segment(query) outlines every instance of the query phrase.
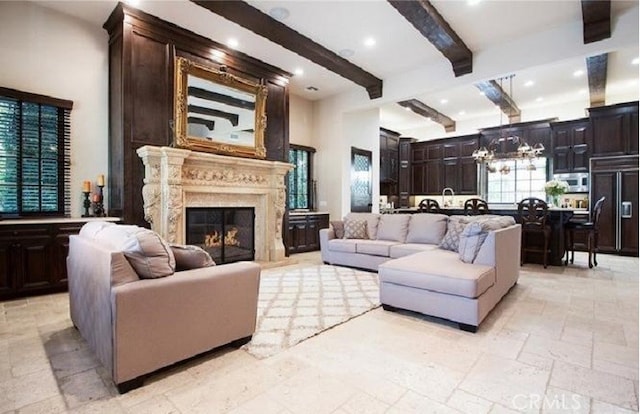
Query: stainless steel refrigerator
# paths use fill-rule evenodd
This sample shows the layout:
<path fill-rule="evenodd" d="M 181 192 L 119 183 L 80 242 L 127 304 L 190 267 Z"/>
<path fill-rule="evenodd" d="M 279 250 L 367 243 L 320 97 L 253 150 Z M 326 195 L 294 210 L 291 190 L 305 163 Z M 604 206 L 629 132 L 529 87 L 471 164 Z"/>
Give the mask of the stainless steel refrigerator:
<path fill-rule="evenodd" d="M 590 162 L 590 205 L 592 209 L 594 204 L 602 196 L 606 197 L 599 223 L 599 238 L 598 242 L 599 252 L 638 256 L 638 229 L 639 225 L 638 216 L 639 162 L 638 155 L 627 156 L 605 157 L 592 158 Z"/>

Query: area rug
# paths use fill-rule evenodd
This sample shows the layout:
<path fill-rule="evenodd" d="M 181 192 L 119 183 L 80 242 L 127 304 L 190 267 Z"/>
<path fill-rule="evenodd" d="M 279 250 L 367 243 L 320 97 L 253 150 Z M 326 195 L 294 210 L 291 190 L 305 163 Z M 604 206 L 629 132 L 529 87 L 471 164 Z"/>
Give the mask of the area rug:
<path fill-rule="evenodd" d="M 271 356 L 304 340 L 379 306 L 378 274 L 328 265 L 313 265 L 306 267 L 294 267 L 263 270 L 261 274 L 258 309 L 257 327 L 252 339 L 244 348 L 247 352 L 260 359 Z"/>

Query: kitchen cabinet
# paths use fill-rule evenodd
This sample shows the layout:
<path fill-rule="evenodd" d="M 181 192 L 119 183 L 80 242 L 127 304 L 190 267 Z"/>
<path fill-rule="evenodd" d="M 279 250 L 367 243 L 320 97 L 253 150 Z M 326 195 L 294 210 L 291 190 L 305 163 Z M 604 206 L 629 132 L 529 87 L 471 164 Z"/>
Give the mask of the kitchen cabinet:
<path fill-rule="evenodd" d="M 380 167 L 379 171 L 380 189 L 380 195 L 386 195 L 387 197 L 398 196 L 399 166 L 399 152 L 400 134 L 396 132 L 382 128 L 380 128 L 380 147 L 379 151 L 380 157 Z"/>
<path fill-rule="evenodd" d="M 591 206 L 602 196 L 606 197 L 603 206 L 599 224 L 599 234 L 598 251 L 606 253 L 614 253 L 637 256 L 639 251 L 638 240 L 638 229 L 639 225 L 638 216 L 638 155 L 630 156 L 594 158 L 591 165 Z"/>
<path fill-rule="evenodd" d="M 588 118 L 564 122 L 560 122 L 551 124 L 552 132 L 552 143 L 553 169 L 554 174 L 581 172 L 589 172 L 589 160 L 591 155 L 592 137 L 590 122 Z"/>
<path fill-rule="evenodd" d="M 67 282 L 66 259 L 68 252 L 68 245 L 69 235 L 78 233 L 84 222 L 70 223 L 19 224 L 0 224 L 0 300 L 37 294 L 43 294 L 67 290 Z"/>
<path fill-rule="evenodd" d="M 411 143 L 416 140 L 413 138 L 400 138 L 399 147 L 399 163 L 398 182 L 399 208 L 408 208 L 410 203 L 411 187 Z"/>
<path fill-rule="evenodd" d="M 323 213 L 299 213 L 291 214 L 289 215 L 288 234 L 288 245 L 287 249 L 289 254 L 320 250 L 319 234 L 319 230 L 325 228 L 329 228 L 329 214 Z"/>
<path fill-rule="evenodd" d="M 602 107 L 592 108 L 589 109 L 590 120 L 593 137 L 593 147 L 591 152 L 593 157 L 638 154 L 638 101 Z"/>

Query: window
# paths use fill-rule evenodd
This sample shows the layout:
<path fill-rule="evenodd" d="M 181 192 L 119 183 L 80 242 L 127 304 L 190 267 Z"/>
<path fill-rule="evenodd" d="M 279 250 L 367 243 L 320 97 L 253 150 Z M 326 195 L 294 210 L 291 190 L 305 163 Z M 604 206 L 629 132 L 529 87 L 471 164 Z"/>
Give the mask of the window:
<path fill-rule="evenodd" d="M 69 183 L 69 174 L 70 116 L 72 102 L 0 87 L 0 216 L 9 216 L 70 215 Z"/>
<path fill-rule="evenodd" d="M 312 209 L 312 195 L 313 191 L 312 187 L 313 183 L 312 175 L 313 167 L 313 154 L 316 152 L 314 148 L 291 144 L 289 152 L 289 162 L 295 166 L 293 170 L 289 172 L 289 209 Z"/>
<path fill-rule="evenodd" d="M 500 161 L 499 164 L 508 166 L 511 170 L 509 174 L 493 173 L 487 173 L 487 201 L 490 203 L 516 203 L 525 198 L 530 197 L 536 197 L 544 200 L 545 196 L 544 185 L 546 181 L 547 173 L 547 158 L 540 157 L 532 160 L 532 164 L 537 168 L 532 171 L 527 169 L 530 161 L 520 160 L 508 160 Z"/>

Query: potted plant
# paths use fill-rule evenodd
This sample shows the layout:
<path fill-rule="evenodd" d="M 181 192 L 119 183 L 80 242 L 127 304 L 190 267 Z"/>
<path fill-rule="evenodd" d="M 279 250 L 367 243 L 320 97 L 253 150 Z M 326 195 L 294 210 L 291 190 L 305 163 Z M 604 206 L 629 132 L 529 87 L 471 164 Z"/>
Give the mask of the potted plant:
<path fill-rule="evenodd" d="M 552 205 L 556 207 L 560 207 L 559 196 L 560 196 L 568 191 L 569 187 L 568 183 L 565 181 L 553 179 L 545 183 L 544 189 L 546 194 L 551 197 L 551 201 Z"/>

